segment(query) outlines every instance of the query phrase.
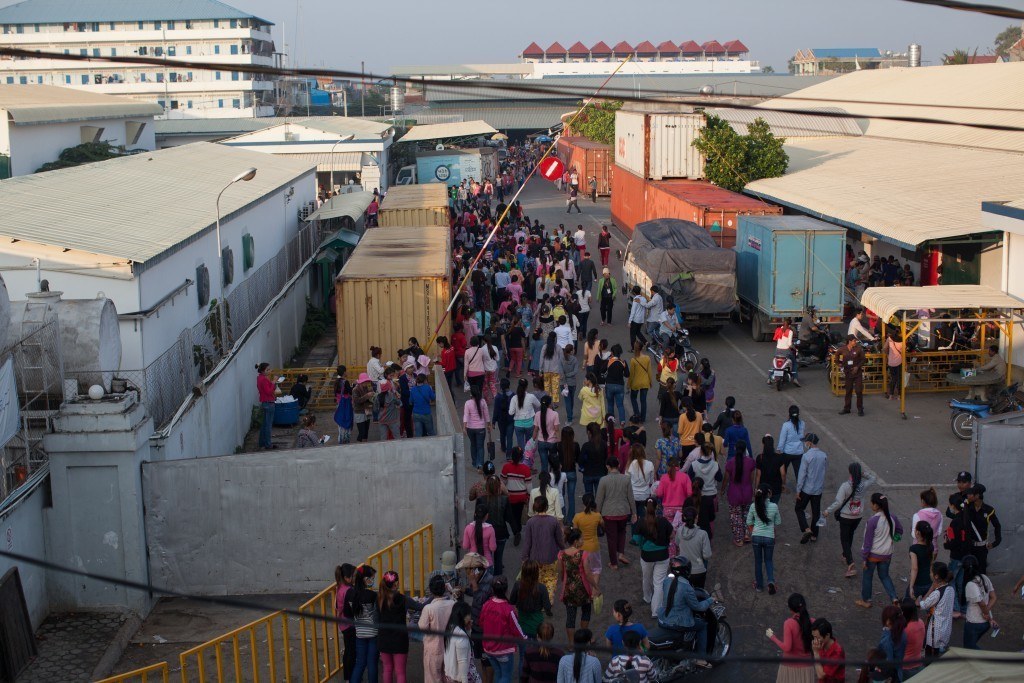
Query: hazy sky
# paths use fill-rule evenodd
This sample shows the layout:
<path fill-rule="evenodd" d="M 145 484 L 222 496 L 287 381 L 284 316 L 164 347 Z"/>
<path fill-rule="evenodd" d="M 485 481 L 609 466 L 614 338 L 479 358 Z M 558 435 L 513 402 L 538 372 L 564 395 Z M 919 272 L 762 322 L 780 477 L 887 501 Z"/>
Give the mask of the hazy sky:
<path fill-rule="evenodd" d="M 979 54 L 990 53 L 995 35 L 1014 21 L 891 0 L 573 0 L 564 3 L 547 0 L 464 1 L 438 0 L 286 0 L 225 0 L 229 3 L 273 22 L 279 50 L 282 27 L 289 52 L 299 64 L 358 69 L 362 59 L 368 71 L 387 73 L 393 65 L 512 61 L 533 40 L 545 48 L 557 39 L 566 48 L 579 39 L 589 46 L 601 39 L 612 45 L 622 39 L 635 45 L 638 41 L 727 40 L 739 38 L 750 48 L 752 57 L 784 73 L 787 60 L 800 48 L 827 47 L 875 47 L 903 52 L 912 41 L 922 44 L 925 65 L 939 63 L 942 54 L 956 48 L 979 49 Z M 997 0 L 1003 5 L 1024 8 L 1024 0 Z"/>

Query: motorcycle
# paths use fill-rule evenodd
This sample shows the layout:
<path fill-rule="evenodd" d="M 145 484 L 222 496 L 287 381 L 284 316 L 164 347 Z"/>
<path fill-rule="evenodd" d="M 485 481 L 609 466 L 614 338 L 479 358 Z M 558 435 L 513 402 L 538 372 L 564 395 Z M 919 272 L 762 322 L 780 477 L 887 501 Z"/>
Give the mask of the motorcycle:
<path fill-rule="evenodd" d="M 991 415 L 1024 410 L 1024 405 L 1018 392 L 1019 382 L 1009 386 L 997 393 L 991 401 L 975 399 L 953 399 L 948 403 L 951 409 L 950 424 L 952 432 L 961 440 L 971 440 L 976 420 L 987 418 Z"/>
<path fill-rule="evenodd" d="M 700 355 L 691 343 L 688 330 L 681 328 L 674 333 L 670 339 L 653 338 L 648 346 L 648 352 L 654 357 L 656 361 L 660 362 L 666 349 L 673 349 L 681 365 L 688 361 L 696 365 Z"/>
<path fill-rule="evenodd" d="M 830 331 L 829 324 L 822 319 L 818 319 L 814 325 L 818 328 L 817 332 L 812 332 L 810 339 L 806 344 L 797 338 L 795 345 L 797 352 L 797 362 L 799 368 L 826 364 L 828 351 L 832 345 L 839 342 Z"/>
<path fill-rule="evenodd" d="M 781 392 L 783 383 L 792 381 L 793 360 L 790 354 L 785 351 L 777 351 L 772 360 L 772 367 L 769 373 L 768 380 L 768 385 L 774 383 L 777 390 Z"/>
<path fill-rule="evenodd" d="M 724 604 L 716 600 L 708 611 L 703 613 L 705 620 L 714 625 L 715 640 L 711 652 L 706 656 L 701 653 L 696 653 L 696 634 L 692 631 L 675 631 L 656 627 L 649 635 L 650 649 L 647 654 L 652 661 L 653 666 L 649 674 L 649 680 L 653 683 L 668 683 L 688 674 L 704 671 L 696 665 L 695 660 L 705 658 L 714 665 L 720 664 L 730 651 L 732 638 L 731 628 L 726 619 L 726 609 Z M 697 590 L 698 600 L 707 596 L 703 591 Z"/>

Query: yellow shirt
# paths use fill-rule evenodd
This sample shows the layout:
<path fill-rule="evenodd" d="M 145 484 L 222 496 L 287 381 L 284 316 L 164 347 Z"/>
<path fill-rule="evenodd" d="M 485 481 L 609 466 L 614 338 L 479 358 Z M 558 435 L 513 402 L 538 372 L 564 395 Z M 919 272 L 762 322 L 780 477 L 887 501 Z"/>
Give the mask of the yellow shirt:
<path fill-rule="evenodd" d="M 579 423 L 584 427 L 592 422 L 603 423 L 605 418 L 605 404 L 603 395 L 598 395 L 594 390 L 587 386 L 585 386 L 579 390 L 578 396 L 581 402 Z"/>
<path fill-rule="evenodd" d="M 697 412 L 694 421 L 690 422 L 684 409 L 678 420 L 678 434 L 680 442 L 683 446 L 695 446 L 694 436 L 701 431 L 703 420 L 701 413 Z"/>
<path fill-rule="evenodd" d="M 600 513 L 595 511 L 590 513 L 580 512 L 575 515 L 572 521 L 573 526 L 581 531 L 583 543 L 583 550 L 589 552 L 600 552 L 600 546 L 597 531 L 602 519 Z"/>
<path fill-rule="evenodd" d="M 629 363 L 629 367 L 630 375 L 628 379 L 628 389 L 632 391 L 643 389 L 650 389 L 652 384 L 651 377 L 651 360 L 648 355 L 644 354 L 632 358 Z"/>

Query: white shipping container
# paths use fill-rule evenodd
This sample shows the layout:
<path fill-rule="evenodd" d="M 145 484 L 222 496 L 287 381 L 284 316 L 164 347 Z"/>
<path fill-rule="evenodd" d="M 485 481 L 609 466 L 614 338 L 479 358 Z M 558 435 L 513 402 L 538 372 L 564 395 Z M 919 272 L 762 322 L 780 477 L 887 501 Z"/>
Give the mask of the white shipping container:
<path fill-rule="evenodd" d="M 643 178 L 653 180 L 680 178 L 703 179 L 705 158 L 691 145 L 704 125 L 703 115 L 687 113 L 656 113 L 620 111 L 616 112 L 616 136 L 615 159 L 617 164 Z"/>

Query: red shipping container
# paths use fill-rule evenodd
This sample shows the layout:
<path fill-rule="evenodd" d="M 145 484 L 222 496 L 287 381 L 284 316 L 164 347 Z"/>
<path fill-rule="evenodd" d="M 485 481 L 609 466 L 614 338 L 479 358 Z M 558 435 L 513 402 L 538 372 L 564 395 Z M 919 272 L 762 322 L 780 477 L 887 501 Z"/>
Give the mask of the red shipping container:
<path fill-rule="evenodd" d="M 648 220 L 646 197 L 645 197 L 647 185 L 646 181 L 620 166 L 615 164 L 613 174 L 611 204 L 611 214 L 612 222 L 628 236 L 631 236 L 636 224 Z"/>
<path fill-rule="evenodd" d="M 561 137 L 557 144 L 557 152 L 567 169 L 576 169 L 580 176 L 580 188 L 581 194 L 589 195 L 590 190 L 589 181 L 591 177 L 595 177 L 597 181 L 597 193 L 601 196 L 608 196 L 612 190 L 612 171 L 613 155 L 611 146 L 595 142 L 583 137 Z"/>
<path fill-rule="evenodd" d="M 647 219 L 672 218 L 693 222 L 705 228 L 721 247 L 730 248 L 735 246 L 738 215 L 782 215 L 782 208 L 752 197 L 730 191 L 704 181 L 684 180 L 649 181 L 646 195 Z"/>

